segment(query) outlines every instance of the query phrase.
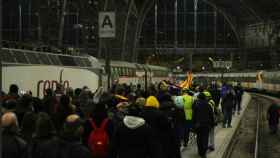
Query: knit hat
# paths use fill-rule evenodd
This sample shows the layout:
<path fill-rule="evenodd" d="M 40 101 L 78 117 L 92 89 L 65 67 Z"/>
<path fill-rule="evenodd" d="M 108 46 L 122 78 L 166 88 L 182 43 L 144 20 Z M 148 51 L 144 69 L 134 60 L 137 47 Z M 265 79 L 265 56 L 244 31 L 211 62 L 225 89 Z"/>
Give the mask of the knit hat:
<path fill-rule="evenodd" d="M 160 106 L 159 102 L 155 96 L 149 96 L 146 101 L 146 102 L 145 106 L 148 107 L 150 107 L 159 108 Z"/>

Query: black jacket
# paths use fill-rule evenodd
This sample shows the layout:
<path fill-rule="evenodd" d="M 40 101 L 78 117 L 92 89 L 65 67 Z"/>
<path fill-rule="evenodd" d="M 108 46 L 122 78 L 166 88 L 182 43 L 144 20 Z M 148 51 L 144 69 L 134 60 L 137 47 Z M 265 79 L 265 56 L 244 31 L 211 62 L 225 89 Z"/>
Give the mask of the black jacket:
<path fill-rule="evenodd" d="M 22 139 L 15 133 L 8 130 L 4 129 L 2 135 L 2 158 L 26 158 L 27 156 L 27 146 L 26 142 Z"/>
<path fill-rule="evenodd" d="M 210 127 L 214 127 L 214 116 L 213 109 L 212 111 L 211 105 L 208 104 L 207 100 L 198 100 L 195 104 L 193 111 L 193 120 L 194 128 L 207 127 L 212 128 Z"/>
<path fill-rule="evenodd" d="M 152 134 L 153 133 L 151 128 L 146 124 L 144 119 L 137 117 L 130 116 L 126 116 L 116 129 L 114 133 L 112 141 L 110 147 L 109 158 L 162 158 L 158 143 L 154 138 Z"/>
<path fill-rule="evenodd" d="M 30 143 L 28 153 L 29 157 L 27 158 L 58 158 L 59 155 L 58 154 L 60 150 L 59 143 L 59 139 L 55 137 L 52 136 L 48 137 L 34 138 L 34 140 Z"/>
<path fill-rule="evenodd" d="M 60 150 L 58 154 L 59 155 L 58 158 L 92 158 L 92 156 L 88 148 L 87 148 L 83 145 L 82 144 L 78 139 L 62 138 L 61 140 L 60 138 L 58 145 Z"/>
<path fill-rule="evenodd" d="M 230 89 L 228 93 L 222 98 L 222 102 L 221 104 L 223 109 L 232 109 L 234 107 L 235 103 L 235 94 L 233 89 Z"/>
<path fill-rule="evenodd" d="M 185 120 L 185 115 L 181 115 L 178 110 L 175 106 L 173 102 L 169 101 L 164 101 L 161 105 L 160 109 L 161 111 L 168 120 L 168 128 L 165 130 L 161 131 L 160 135 L 161 135 L 162 139 L 161 137 L 160 142 L 163 150 L 164 156 L 162 157 L 167 158 L 179 158 L 181 157 L 180 148 L 180 142 L 179 138 L 177 134 L 177 127 L 183 122 L 185 122 L 181 120 Z"/>
<path fill-rule="evenodd" d="M 279 122 L 279 116 L 280 118 L 278 111 L 279 109 L 277 105 L 276 104 L 272 104 L 268 109 L 267 114 L 267 118 L 270 126 L 271 125 L 277 125 Z"/>

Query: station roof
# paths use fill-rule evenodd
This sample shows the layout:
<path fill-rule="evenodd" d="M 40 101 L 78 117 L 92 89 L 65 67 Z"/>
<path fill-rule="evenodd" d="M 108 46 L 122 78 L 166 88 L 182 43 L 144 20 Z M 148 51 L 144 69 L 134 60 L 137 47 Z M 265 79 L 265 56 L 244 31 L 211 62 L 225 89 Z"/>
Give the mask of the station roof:
<path fill-rule="evenodd" d="M 246 24 L 261 22 L 272 20 L 276 20 L 280 18 L 280 8 L 279 10 L 280 5 L 280 1 L 278 0 L 205 0 L 203 1 L 208 1 L 214 4 L 219 8 L 224 10 L 227 14 L 229 14 L 237 19 L 238 19 L 239 22 L 244 23 L 248 23 Z"/>

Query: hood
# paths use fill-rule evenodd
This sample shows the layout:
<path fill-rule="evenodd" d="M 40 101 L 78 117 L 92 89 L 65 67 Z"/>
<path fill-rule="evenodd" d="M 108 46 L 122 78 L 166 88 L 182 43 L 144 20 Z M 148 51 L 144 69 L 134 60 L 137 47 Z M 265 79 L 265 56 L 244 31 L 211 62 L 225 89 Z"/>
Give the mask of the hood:
<path fill-rule="evenodd" d="M 124 125 L 129 128 L 132 129 L 136 129 L 144 125 L 145 124 L 145 120 L 143 118 L 132 116 L 125 116 L 123 120 Z"/>
<path fill-rule="evenodd" d="M 152 96 L 151 96 L 147 98 L 145 106 L 150 107 L 159 108 L 160 105 L 159 102 L 156 97 Z"/>

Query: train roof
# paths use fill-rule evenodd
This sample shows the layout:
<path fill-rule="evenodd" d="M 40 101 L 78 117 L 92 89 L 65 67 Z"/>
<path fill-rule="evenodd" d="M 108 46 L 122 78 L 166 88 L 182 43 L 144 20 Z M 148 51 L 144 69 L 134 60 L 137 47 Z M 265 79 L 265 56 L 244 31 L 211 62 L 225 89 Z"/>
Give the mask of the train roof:
<path fill-rule="evenodd" d="M 87 68 L 91 68 L 100 69 L 101 67 L 97 59 L 91 56 L 86 55 L 84 56 L 80 56 L 61 54 L 57 54 L 45 52 L 36 51 L 19 49 L 2 48 L 1 50 L 1 54 L 2 62 L 5 64 L 27 65 L 46 65 L 65 66 L 72 67 Z"/>

